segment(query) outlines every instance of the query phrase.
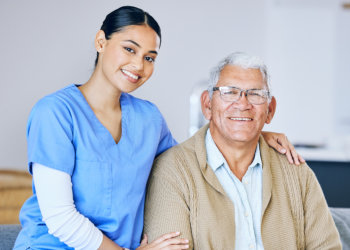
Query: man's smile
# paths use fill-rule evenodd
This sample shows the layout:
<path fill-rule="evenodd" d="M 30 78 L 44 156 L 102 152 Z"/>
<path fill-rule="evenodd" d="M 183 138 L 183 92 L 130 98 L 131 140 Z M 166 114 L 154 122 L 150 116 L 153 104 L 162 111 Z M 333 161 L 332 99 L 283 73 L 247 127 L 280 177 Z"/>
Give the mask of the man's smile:
<path fill-rule="evenodd" d="M 253 119 L 252 118 L 238 117 L 229 117 L 230 120 L 239 121 L 252 121 Z"/>

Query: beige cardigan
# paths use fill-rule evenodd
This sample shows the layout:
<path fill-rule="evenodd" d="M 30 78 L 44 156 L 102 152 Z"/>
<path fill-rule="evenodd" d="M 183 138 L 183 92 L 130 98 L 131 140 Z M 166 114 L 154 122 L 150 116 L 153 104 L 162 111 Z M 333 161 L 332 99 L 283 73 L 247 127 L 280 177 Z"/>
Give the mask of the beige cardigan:
<path fill-rule="evenodd" d="M 191 138 L 167 151 L 157 158 L 150 178 L 145 210 L 145 229 L 150 241 L 167 232 L 181 231 L 181 237 L 190 239 L 190 249 L 203 250 L 209 249 L 226 250 L 235 248 L 235 236 L 234 205 L 223 189 L 215 174 L 206 161 L 205 135 L 208 125 L 206 125 Z M 328 208 L 320 186 L 314 174 L 306 164 L 299 166 L 289 164 L 285 156 L 278 153 L 268 146 L 261 136 L 260 141 L 260 149 L 263 165 L 263 186 L 262 223 L 261 227 L 263 244 L 266 250 L 275 249 L 341 249 L 340 238 Z"/>

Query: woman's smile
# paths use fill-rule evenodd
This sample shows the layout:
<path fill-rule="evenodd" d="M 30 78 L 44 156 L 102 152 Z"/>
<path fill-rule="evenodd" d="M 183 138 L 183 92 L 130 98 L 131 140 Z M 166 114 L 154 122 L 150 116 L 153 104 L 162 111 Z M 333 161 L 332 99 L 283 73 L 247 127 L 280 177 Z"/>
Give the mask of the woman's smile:
<path fill-rule="evenodd" d="M 126 76 L 127 79 L 133 83 L 137 83 L 138 81 L 141 77 L 140 75 L 136 74 L 124 69 L 121 69 L 122 73 Z"/>

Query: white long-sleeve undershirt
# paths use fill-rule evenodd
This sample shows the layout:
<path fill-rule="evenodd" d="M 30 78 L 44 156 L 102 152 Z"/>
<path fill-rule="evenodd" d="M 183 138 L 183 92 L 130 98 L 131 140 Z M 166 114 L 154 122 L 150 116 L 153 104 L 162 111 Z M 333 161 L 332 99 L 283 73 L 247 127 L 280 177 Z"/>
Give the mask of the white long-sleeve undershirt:
<path fill-rule="evenodd" d="M 35 162 L 32 167 L 33 169 L 33 178 L 39 205 L 43 220 L 46 224 L 50 233 L 69 246 L 78 249 L 98 249 L 102 242 L 103 236 L 102 232 L 87 218 L 78 212 L 75 206 L 73 199 L 72 184 L 70 175 L 64 172 L 41 165 Z"/>

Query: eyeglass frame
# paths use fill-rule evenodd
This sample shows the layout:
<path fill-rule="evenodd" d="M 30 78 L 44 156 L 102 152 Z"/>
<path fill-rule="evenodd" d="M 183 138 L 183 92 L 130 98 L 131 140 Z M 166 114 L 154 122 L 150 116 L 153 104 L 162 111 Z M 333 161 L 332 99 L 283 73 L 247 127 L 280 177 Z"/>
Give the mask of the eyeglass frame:
<path fill-rule="evenodd" d="M 270 102 L 271 98 L 271 94 L 269 90 L 265 89 L 246 89 L 242 89 L 238 87 L 232 86 L 221 86 L 217 87 L 213 87 L 211 91 L 215 91 L 219 90 L 221 99 L 226 102 L 231 102 L 231 101 L 224 100 L 222 92 L 225 88 L 226 90 L 231 89 L 235 89 L 240 91 L 238 99 L 234 101 L 232 101 L 232 103 L 239 101 L 242 95 L 242 92 L 244 92 L 248 102 L 251 104 L 255 105 L 259 105 L 263 104 L 267 101 Z M 256 103 L 251 103 L 248 99 L 248 95 L 250 91 L 252 91 L 255 90 L 263 91 L 265 101 L 261 103 L 255 104 Z"/>

